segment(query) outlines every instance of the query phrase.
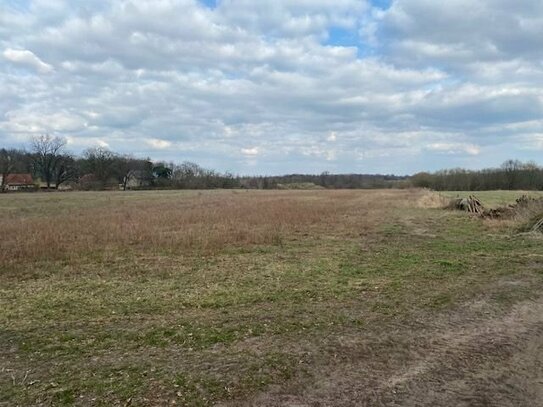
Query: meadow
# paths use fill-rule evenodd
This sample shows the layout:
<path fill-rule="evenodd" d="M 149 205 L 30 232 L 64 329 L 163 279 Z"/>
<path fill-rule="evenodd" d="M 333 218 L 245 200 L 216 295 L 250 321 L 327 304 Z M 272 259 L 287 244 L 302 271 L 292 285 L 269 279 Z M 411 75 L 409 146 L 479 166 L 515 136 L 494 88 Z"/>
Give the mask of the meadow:
<path fill-rule="evenodd" d="M 416 190 L 320 190 L 250 191 L 240 190 L 0 194 L 1 231 L 0 248 L 0 406 L 57 405 L 98 406 L 185 406 L 466 405 L 531 405 L 532 400 L 543 400 L 543 272 L 543 241 L 537 234 L 521 233 L 513 222 L 485 221 L 467 214 L 442 209 L 444 198 L 455 195 Z M 518 193 L 485 192 L 476 194 L 494 204 L 514 201 Z"/>

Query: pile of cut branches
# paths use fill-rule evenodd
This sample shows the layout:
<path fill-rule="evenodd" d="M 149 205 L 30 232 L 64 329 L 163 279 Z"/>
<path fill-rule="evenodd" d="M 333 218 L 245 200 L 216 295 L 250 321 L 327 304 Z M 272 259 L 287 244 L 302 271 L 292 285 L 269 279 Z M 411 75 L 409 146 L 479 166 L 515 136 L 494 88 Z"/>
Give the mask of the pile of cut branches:
<path fill-rule="evenodd" d="M 521 197 L 517 198 L 514 204 L 491 209 L 484 212 L 484 217 L 488 218 L 497 219 L 527 218 L 543 213 L 543 198 L 533 198 L 523 194 Z"/>
<path fill-rule="evenodd" d="M 466 212 L 475 214 L 486 219 L 504 219 L 513 220 L 519 223 L 521 230 L 543 233 L 543 198 L 535 198 L 524 195 L 516 199 L 515 203 L 505 206 L 494 208 L 485 209 L 482 203 L 477 197 L 471 195 L 467 198 L 456 198 L 451 201 L 448 208 L 452 209 L 461 210 Z"/>
<path fill-rule="evenodd" d="M 485 209 L 481 202 L 477 197 L 471 195 L 467 198 L 457 198 L 452 200 L 449 205 L 449 209 L 455 209 L 472 213 L 477 214 L 483 216 Z"/>
<path fill-rule="evenodd" d="M 543 216 L 542 218 L 536 221 L 531 228 L 531 230 L 529 231 L 543 233 Z"/>

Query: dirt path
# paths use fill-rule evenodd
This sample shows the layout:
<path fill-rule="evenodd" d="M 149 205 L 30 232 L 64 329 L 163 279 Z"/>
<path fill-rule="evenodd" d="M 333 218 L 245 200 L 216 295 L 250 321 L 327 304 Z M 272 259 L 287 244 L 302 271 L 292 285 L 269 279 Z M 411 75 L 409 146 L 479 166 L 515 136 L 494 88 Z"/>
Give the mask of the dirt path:
<path fill-rule="evenodd" d="M 278 389 L 262 394 L 245 404 L 253 406 L 494 406 L 543 406 L 543 296 L 535 301 L 525 301 L 514 306 L 508 313 L 500 315 L 491 314 L 490 307 L 485 304 L 472 304 L 451 315 L 446 315 L 430 326 L 425 321 L 418 326 L 383 329 L 382 334 L 362 339 L 345 337 L 337 339 L 338 346 L 351 347 L 352 360 L 330 366 L 323 366 L 320 378 L 309 386 L 300 383 L 291 387 L 289 395 Z"/>

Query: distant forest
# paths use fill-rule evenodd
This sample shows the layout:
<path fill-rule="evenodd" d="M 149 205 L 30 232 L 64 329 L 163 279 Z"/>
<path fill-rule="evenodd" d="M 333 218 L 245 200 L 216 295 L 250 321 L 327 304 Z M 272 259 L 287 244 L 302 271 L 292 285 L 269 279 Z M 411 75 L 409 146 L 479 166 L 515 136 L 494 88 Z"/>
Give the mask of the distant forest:
<path fill-rule="evenodd" d="M 443 170 L 433 173 L 422 172 L 414 175 L 410 178 L 410 182 L 413 186 L 427 188 L 440 191 L 448 190 L 469 191 L 496 190 L 543 190 L 543 168 L 532 162 L 522 162 L 518 160 L 507 160 L 498 168 L 492 168 L 480 170 L 473 170 L 457 169 Z"/>
<path fill-rule="evenodd" d="M 204 168 L 193 162 L 184 162 L 180 164 L 168 162 L 159 162 L 116 153 L 101 147 L 88 149 L 80 157 L 69 154 L 66 149 L 66 140 L 46 135 L 32 139 L 28 149 L 10 149 L 0 148 L 0 191 L 13 190 L 61 189 L 67 190 L 146 189 L 204 189 L 227 188 L 266 189 L 314 189 L 318 188 L 341 189 L 362 189 L 419 187 L 437 190 L 468 190 L 472 191 L 504 189 L 543 190 L 543 169 L 532 162 L 524 163 L 517 160 L 507 160 L 501 167 L 474 171 L 462 169 L 444 170 L 432 173 L 423 172 L 410 176 L 403 176 L 372 174 L 296 174 L 277 176 L 240 176 Z M 30 184 L 10 188 L 9 182 L 16 179 L 20 182 L 30 180 Z"/>

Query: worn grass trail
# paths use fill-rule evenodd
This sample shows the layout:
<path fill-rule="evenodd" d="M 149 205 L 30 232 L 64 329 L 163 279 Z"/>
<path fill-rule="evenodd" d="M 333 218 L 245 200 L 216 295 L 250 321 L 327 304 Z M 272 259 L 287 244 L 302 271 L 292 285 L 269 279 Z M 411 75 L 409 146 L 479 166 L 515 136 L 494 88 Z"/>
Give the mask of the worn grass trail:
<path fill-rule="evenodd" d="M 283 404 L 333 405 L 408 403 L 433 405 L 422 394 L 440 390 L 444 380 L 485 376 L 470 370 L 470 360 L 481 360 L 489 366 L 506 358 L 514 369 L 512 378 L 496 377 L 467 390 L 460 385 L 444 393 L 453 398 L 468 393 L 472 400 L 513 380 L 516 386 L 500 400 L 513 403 L 530 382 L 522 378 L 540 373 L 538 363 L 523 364 L 525 348 L 538 349 L 539 319 L 508 325 L 509 316 L 541 305 L 543 246 L 536 236 L 517 234 L 510 224 L 501 225 L 434 208 L 427 192 L 417 191 L 241 191 L 38 194 L 0 196 L 3 231 L 0 247 L 0 405 L 201 405 L 225 404 L 272 405 Z M 507 351 L 497 353 L 485 342 L 494 335 L 503 342 Z M 524 347 L 506 347 L 517 328 Z M 445 369 L 464 360 L 455 377 Z M 492 331 L 495 321 L 503 321 L 504 331 Z M 478 334 L 477 328 L 488 326 L 488 336 Z M 446 344 L 460 344 L 449 352 Z"/>
<path fill-rule="evenodd" d="M 543 297 L 516 303 L 508 312 L 496 312 L 495 305 L 479 300 L 467 303 L 452 312 L 420 316 L 407 324 L 406 320 L 385 323 L 382 327 L 364 334 L 344 333 L 335 338 L 330 346 L 350 356 L 322 366 L 311 384 L 270 388 L 241 405 L 262 406 L 359 406 L 530 406 L 543 405 Z M 229 405 L 240 405 L 234 402 Z"/>

